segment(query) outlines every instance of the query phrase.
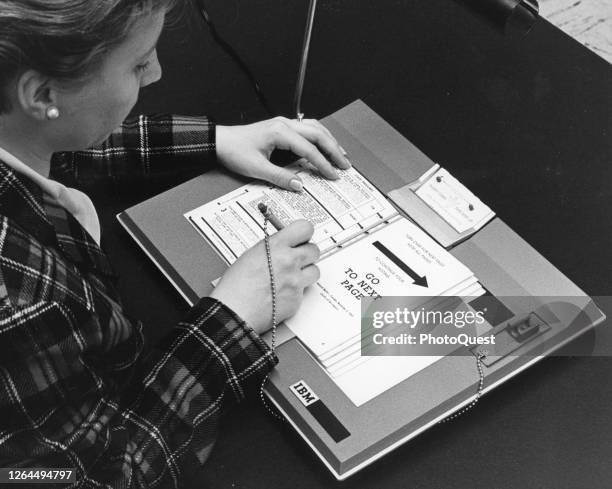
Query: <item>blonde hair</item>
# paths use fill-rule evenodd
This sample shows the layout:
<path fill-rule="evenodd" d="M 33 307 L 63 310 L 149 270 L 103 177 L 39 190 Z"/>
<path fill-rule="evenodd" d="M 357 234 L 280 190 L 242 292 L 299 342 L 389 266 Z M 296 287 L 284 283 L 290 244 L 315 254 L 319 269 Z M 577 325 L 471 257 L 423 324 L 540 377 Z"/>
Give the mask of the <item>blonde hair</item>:
<path fill-rule="evenodd" d="M 0 113 L 8 111 L 10 107 L 5 93 L 7 84 L 24 69 L 34 69 L 54 79 L 69 81 L 86 79 L 96 68 L 106 53 L 124 41 L 130 29 L 139 16 L 145 13 L 171 9 L 181 0 L 0 0 Z"/>

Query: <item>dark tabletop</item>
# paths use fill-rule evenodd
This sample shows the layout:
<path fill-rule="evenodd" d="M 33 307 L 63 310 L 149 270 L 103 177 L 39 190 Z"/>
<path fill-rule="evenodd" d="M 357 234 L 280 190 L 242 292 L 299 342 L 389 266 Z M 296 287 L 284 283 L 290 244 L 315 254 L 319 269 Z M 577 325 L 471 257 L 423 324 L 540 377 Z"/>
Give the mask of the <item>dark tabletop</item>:
<path fill-rule="evenodd" d="M 542 19 L 525 38 L 507 36 L 456 0 L 379 0 L 371 3 L 351 0 L 321 0 L 318 10 L 303 105 L 307 117 L 323 117 L 359 97 L 445 169 L 446 167 L 535 248 L 592 296 L 612 295 L 612 70 L 609 64 Z M 612 359 L 576 357 L 548 358 L 484 397 L 471 414 L 432 429 L 346 481 L 338 483 L 290 426 L 274 421 L 254 399 L 232 410 L 224 421 L 215 450 L 201 474 L 191 474 L 188 487 L 243 488 L 400 488 L 513 488 L 600 489 L 612 487 Z M 135 112 L 165 112 L 212 115 L 224 123 L 250 122 L 267 117 L 245 76 L 200 26 L 196 14 L 164 34 L 159 47 L 165 78 L 143 92 Z M 254 72 L 277 114 L 290 115 L 307 5 L 307 0 L 208 0 L 209 9 L 220 33 L 230 41 Z M 145 198 L 140 195 L 100 200 L 106 245 L 122 276 L 121 288 L 128 312 L 143 319 L 152 342 L 177 322 L 187 308 L 173 288 L 116 223 L 113 214 Z"/>

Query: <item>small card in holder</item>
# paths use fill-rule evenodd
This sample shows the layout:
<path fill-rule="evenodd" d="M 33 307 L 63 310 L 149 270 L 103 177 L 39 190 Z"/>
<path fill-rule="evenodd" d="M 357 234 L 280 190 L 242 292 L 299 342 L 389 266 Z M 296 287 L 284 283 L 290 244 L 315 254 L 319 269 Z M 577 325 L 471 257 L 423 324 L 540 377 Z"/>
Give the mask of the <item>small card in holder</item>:
<path fill-rule="evenodd" d="M 487 206 L 455 178 L 446 169 L 440 168 L 416 189 L 415 193 L 422 200 L 459 233 L 463 233 L 471 229 L 477 230 L 495 215 L 488 206 Z"/>
<path fill-rule="evenodd" d="M 435 165 L 414 182 L 392 191 L 388 195 L 395 205 L 440 243 L 444 248 L 449 248 L 468 238 L 490 221 L 495 216 L 494 212 L 464 186 L 446 170 Z"/>

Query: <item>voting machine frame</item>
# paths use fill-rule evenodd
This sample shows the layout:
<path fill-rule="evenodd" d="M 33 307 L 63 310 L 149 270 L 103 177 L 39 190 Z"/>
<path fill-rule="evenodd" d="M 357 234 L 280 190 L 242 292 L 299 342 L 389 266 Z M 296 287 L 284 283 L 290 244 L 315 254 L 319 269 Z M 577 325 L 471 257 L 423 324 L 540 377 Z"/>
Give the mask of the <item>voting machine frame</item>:
<path fill-rule="evenodd" d="M 479 230 L 459 233 L 416 195 L 415 190 L 437 165 L 361 101 L 357 100 L 321 121 L 347 151 L 354 166 L 394 204 L 401 214 L 412 220 L 472 271 L 491 297 L 500 301 L 510 314 L 486 334 L 501 333 L 531 315 L 542 319 L 545 326 L 507 351 L 484 359 L 484 394 L 603 321 L 606 317 L 589 297 L 496 216 Z M 276 352 L 280 361 L 265 387 L 268 397 L 338 480 L 348 477 L 470 403 L 476 396 L 479 379 L 475 361 L 480 349 L 474 348 L 463 355 L 446 356 L 358 407 L 345 395 L 296 337 L 286 328 L 280 335 Z M 191 306 L 212 290 L 211 281 L 222 275 L 227 265 L 182 215 L 188 211 L 225 194 L 247 182 L 243 179 L 214 171 L 198 177 L 127 210 L 116 217 Z M 291 387 L 306 384 L 317 400 L 313 403 L 303 402 Z"/>

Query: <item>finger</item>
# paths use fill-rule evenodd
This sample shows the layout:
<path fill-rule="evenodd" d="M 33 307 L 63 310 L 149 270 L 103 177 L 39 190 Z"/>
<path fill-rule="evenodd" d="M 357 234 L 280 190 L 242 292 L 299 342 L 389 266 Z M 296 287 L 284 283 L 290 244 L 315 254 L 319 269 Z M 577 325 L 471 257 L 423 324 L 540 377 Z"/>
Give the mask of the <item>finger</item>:
<path fill-rule="evenodd" d="M 304 119 L 300 123 L 311 125 L 317 127 L 327 134 L 337 145 L 338 142 L 331 132 L 321 123 L 316 119 Z M 283 116 L 276 118 L 279 120 L 287 124 L 291 122 L 300 122 L 295 119 L 289 119 Z"/>
<path fill-rule="evenodd" d="M 319 268 L 315 265 L 310 265 L 302 269 L 300 278 L 304 288 L 308 287 L 318 281 L 320 277 L 320 272 Z"/>
<path fill-rule="evenodd" d="M 306 122 L 290 121 L 289 126 L 306 139 L 317 146 L 321 151 L 327 155 L 338 168 L 344 169 L 348 169 L 351 165 L 348 159 L 343 155 L 340 147 L 337 142 L 321 124 L 315 121 L 318 125 L 311 122 Z"/>
<path fill-rule="evenodd" d="M 337 144 L 339 149 L 343 156 L 347 156 L 348 154 L 346 150 L 341 146 L 337 140 L 333 135 L 329 129 L 316 119 L 303 119 L 300 123 L 311 125 L 318 128 L 324 132 Z M 294 119 L 292 120 L 282 116 L 276 117 L 276 119 L 287 124 L 291 122 L 299 122 Z M 349 159 L 348 161 L 350 165 L 351 164 Z"/>
<path fill-rule="evenodd" d="M 337 140 L 333 135 L 330 130 L 325 127 L 322 123 L 315 119 L 306 119 L 308 120 L 303 120 L 303 122 L 309 123 L 318 127 L 326 133 L 330 137 L 335 141 L 344 157 L 347 157 L 348 155 L 347 151 L 341 146 Z M 348 160 L 349 162 L 350 164 L 350 160 Z"/>
<path fill-rule="evenodd" d="M 309 221 L 303 220 L 296 220 L 272 236 L 276 244 L 283 246 L 295 247 L 308 242 L 311 238 L 314 232 L 314 226 Z"/>
<path fill-rule="evenodd" d="M 329 179 L 335 180 L 339 178 L 336 172 L 329 161 L 324 157 L 316 146 L 291 127 L 293 123 L 290 121 L 289 125 L 281 122 L 278 128 L 277 128 L 273 142 L 277 148 L 289 150 L 298 156 L 306 158 L 310 163 L 314 165 L 323 176 Z"/>
<path fill-rule="evenodd" d="M 351 163 L 346 157 L 346 153 L 328 129 L 319 122 L 315 120 L 309 119 L 301 122 L 295 121 L 291 121 L 291 127 L 307 139 L 317 145 L 336 166 L 342 169 L 346 169 L 351 167 Z"/>
<path fill-rule="evenodd" d="M 296 260 L 298 260 L 302 268 L 306 267 L 315 263 L 319 260 L 320 256 L 320 249 L 316 244 L 312 243 L 308 243 L 301 245 L 294 248 L 296 251 Z"/>
<path fill-rule="evenodd" d="M 318 128 L 324 132 L 338 145 L 338 141 L 328 129 L 316 119 L 304 119 L 303 118 L 302 123 L 306 124 L 311 125 Z"/>
<path fill-rule="evenodd" d="M 272 163 L 261 154 L 254 162 L 251 170 L 252 176 L 264 180 L 284 189 L 299 192 L 303 190 L 303 184 L 300 178 L 293 172 L 285 168 L 280 167 Z"/>

